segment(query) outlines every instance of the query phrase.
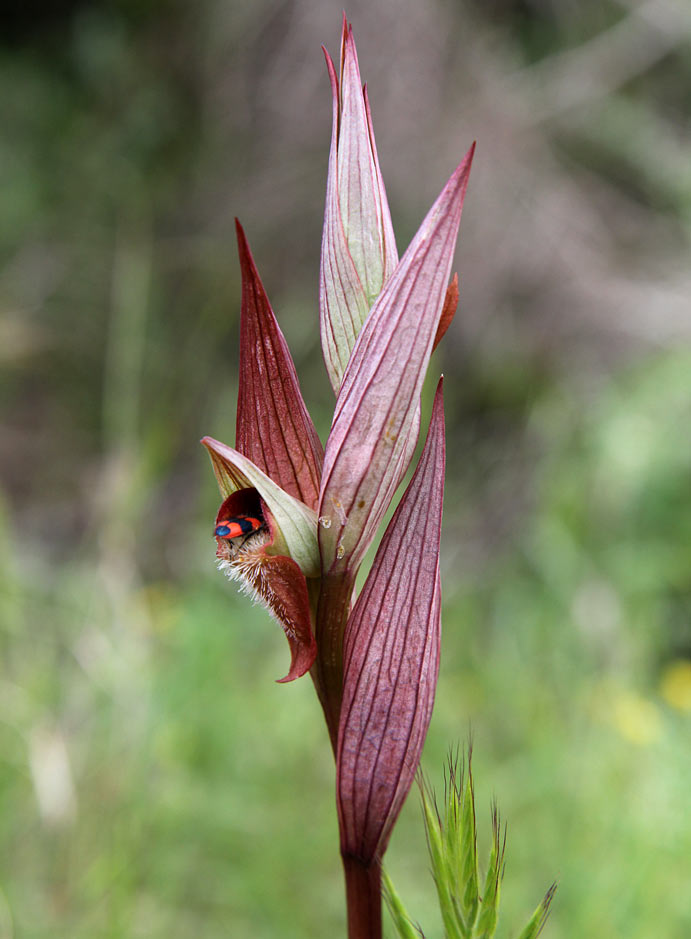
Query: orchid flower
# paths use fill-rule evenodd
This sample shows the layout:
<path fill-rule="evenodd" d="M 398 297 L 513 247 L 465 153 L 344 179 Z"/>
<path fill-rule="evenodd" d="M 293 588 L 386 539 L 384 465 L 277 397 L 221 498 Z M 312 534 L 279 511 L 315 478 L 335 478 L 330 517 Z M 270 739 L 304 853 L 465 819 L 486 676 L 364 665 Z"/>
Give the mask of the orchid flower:
<path fill-rule="evenodd" d="M 344 18 L 339 75 L 325 50 L 333 100 L 333 123 L 321 257 L 319 301 L 322 345 L 328 375 L 338 400 L 324 451 L 305 407 L 294 366 L 239 224 L 238 231 L 242 284 L 239 393 L 235 448 L 204 437 L 223 499 L 214 530 L 220 567 L 266 605 L 284 629 L 292 651 L 287 681 L 310 671 L 323 709 L 336 758 L 339 820 L 351 939 L 381 936 L 380 861 L 416 770 L 432 711 L 440 651 L 439 553 L 444 473 L 444 426 L 441 381 L 437 390 L 426 442 L 414 475 L 389 524 L 359 598 L 352 604 L 356 573 L 408 469 L 419 438 L 421 392 L 431 355 L 453 318 L 458 300 L 458 278 L 449 279 L 474 146 L 454 171 L 399 262 L 378 160 L 366 87 L 363 91 L 352 30 Z"/>
<path fill-rule="evenodd" d="M 215 522 L 241 517 L 259 517 L 262 529 L 244 540 L 240 546 L 217 535 L 217 555 L 221 569 L 267 607 L 285 631 L 291 649 L 291 666 L 283 682 L 299 677 L 310 669 L 316 656 L 308 578 L 313 582 L 321 573 L 317 539 L 316 506 L 323 450 L 302 398 L 294 364 L 257 271 L 242 228 L 236 224 L 242 275 L 241 331 L 240 356 L 242 364 L 237 415 L 237 450 L 206 436 L 202 441 L 209 453 L 223 499 Z"/>

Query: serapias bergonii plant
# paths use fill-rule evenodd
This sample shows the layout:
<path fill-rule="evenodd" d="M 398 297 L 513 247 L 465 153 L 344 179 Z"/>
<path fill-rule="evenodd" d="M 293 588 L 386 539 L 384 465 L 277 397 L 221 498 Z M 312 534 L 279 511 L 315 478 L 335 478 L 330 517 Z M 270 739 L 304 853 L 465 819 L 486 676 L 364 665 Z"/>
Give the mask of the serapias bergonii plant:
<path fill-rule="evenodd" d="M 474 146 L 455 169 L 400 261 L 376 151 L 367 92 L 362 86 L 352 31 L 344 16 L 339 72 L 324 49 L 333 95 L 333 122 L 321 256 L 319 301 L 322 348 L 336 403 L 332 426 L 323 449 L 303 400 L 294 366 L 239 222 L 237 228 L 242 281 L 239 387 L 235 449 L 209 437 L 204 438 L 223 498 L 215 526 L 218 565 L 265 606 L 285 631 L 292 657 L 284 682 L 310 673 L 323 709 L 337 765 L 337 800 L 350 939 L 374 939 L 381 935 L 381 862 L 393 827 L 414 778 L 432 712 L 440 653 L 440 600 L 439 557 L 445 452 L 442 382 L 438 385 L 424 447 L 414 474 L 388 526 L 357 602 L 353 598 L 356 575 L 413 457 L 419 436 L 421 391 L 432 351 L 453 318 L 458 300 L 457 278 L 449 279 Z"/>

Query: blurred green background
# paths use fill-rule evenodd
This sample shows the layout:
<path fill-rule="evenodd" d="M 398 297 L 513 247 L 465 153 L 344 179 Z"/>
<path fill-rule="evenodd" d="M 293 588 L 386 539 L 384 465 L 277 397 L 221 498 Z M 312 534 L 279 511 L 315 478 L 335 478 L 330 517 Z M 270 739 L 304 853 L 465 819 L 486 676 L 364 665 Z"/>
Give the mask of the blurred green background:
<path fill-rule="evenodd" d="M 231 2 L 220 0 L 65 0 L 11 7 L 0 40 L 0 370 L 0 939 L 227 936 L 294 939 L 343 935 L 344 915 L 330 751 L 310 682 L 276 686 L 287 665 L 287 646 L 273 623 L 215 572 L 211 527 L 219 497 L 198 438 L 206 433 L 233 443 L 239 295 L 232 217 L 240 216 L 294 356 L 307 402 L 324 438 L 333 408 L 317 337 L 317 278 L 331 103 L 320 43 L 338 53 L 341 5 L 310 0 Z M 348 6 L 372 103 L 379 152 L 401 251 L 449 173 L 474 138 L 478 143 L 457 253 L 462 305 L 429 376 L 445 371 L 449 451 L 443 563 L 444 647 L 436 707 L 423 763 L 438 786 L 446 750 L 473 733 L 479 821 L 487 845 L 491 796 L 510 824 L 501 936 L 513 936 L 554 877 L 560 884 L 546 936 L 599 939 L 691 936 L 691 265 L 691 9 L 685 0 L 487 0 L 356 0 Z M 440 935 L 419 810 L 412 796 L 392 840 L 387 863 L 401 894 L 430 937 Z"/>

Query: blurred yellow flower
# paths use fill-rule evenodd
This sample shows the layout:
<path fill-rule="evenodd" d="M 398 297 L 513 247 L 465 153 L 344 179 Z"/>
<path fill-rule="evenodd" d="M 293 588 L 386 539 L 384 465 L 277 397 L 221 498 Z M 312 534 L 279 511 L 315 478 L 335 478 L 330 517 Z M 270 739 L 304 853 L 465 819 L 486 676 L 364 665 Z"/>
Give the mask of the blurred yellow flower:
<path fill-rule="evenodd" d="M 668 665 L 662 675 L 660 686 L 661 695 L 668 704 L 681 711 L 691 711 L 691 661 L 685 660 L 677 660 Z"/>
<path fill-rule="evenodd" d="M 661 729 L 661 719 L 659 711 L 653 702 L 633 692 L 628 691 L 617 694 L 612 703 L 611 719 L 614 726 L 625 739 L 640 746 L 648 746 L 658 739 Z"/>

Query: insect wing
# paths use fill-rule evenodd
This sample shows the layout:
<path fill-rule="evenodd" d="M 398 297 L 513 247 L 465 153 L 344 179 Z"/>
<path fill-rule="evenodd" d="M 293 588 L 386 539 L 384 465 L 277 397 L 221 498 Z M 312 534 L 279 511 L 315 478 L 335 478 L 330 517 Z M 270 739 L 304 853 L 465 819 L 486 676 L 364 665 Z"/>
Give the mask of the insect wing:
<path fill-rule="evenodd" d="M 259 530 L 263 525 L 263 521 L 258 518 L 250 516 L 240 516 L 220 521 L 216 526 L 214 532 L 215 537 L 222 538 L 228 540 L 249 535 Z"/>

